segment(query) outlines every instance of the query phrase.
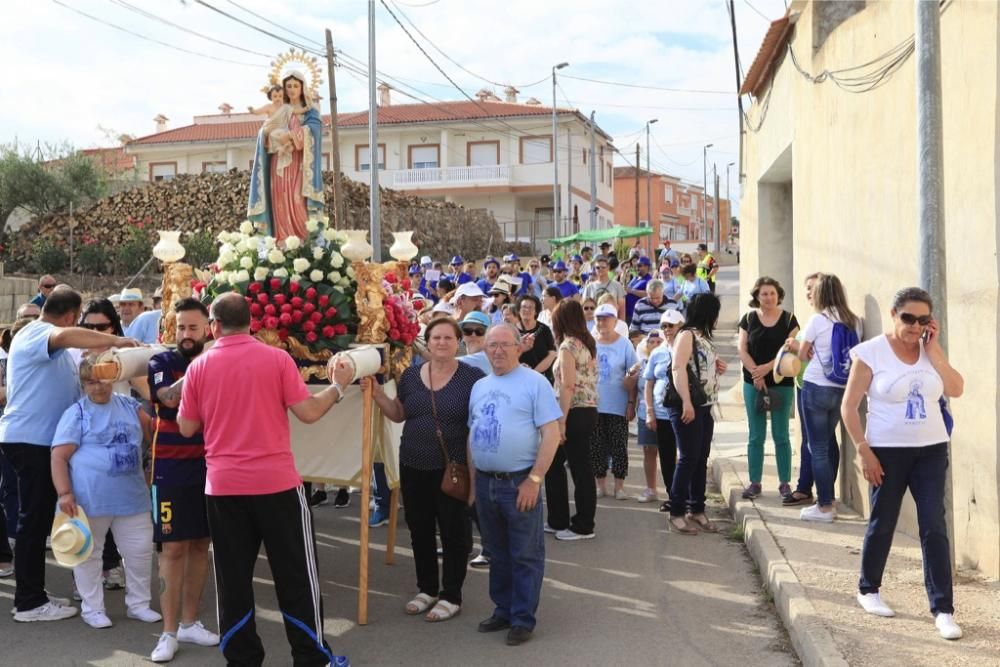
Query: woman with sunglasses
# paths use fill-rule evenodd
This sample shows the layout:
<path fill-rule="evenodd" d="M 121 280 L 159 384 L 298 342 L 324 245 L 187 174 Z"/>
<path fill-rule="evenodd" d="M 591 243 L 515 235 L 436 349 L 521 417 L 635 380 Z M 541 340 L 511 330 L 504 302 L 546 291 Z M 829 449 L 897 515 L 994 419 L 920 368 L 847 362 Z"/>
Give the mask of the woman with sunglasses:
<path fill-rule="evenodd" d="M 555 388 L 563 416 L 559 423 L 561 443 L 545 477 L 545 487 L 548 516 L 546 531 L 555 533 L 556 539 L 567 541 L 590 539 L 594 537 L 596 506 L 596 488 L 593 482 L 590 458 L 590 438 L 597 425 L 597 386 L 596 343 L 588 331 L 582 307 L 577 301 L 570 299 L 560 303 L 553 315 L 553 329 L 558 348 L 558 355 L 555 364 Z M 574 485 L 575 515 L 570 516 L 565 462 L 568 462 Z"/>
<path fill-rule="evenodd" d="M 480 369 L 484 374 L 488 375 L 493 372 L 485 351 L 485 336 L 488 329 L 491 325 L 490 317 L 480 311 L 472 311 L 466 315 L 460 324 L 462 335 L 462 339 L 465 345 L 466 354 L 458 357 L 459 361 L 473 366 Z"/>
<path fill-rule="evenodd" d="M 855 444 L 865 479 L 871 484 L 871 512 L 862 550 L 858 602 L 869 613 L 887 617 L 895 614 L 880 598 L 880 587 L 903 497 L 908 488 L 915 502 L 920 535 L 926 591 L 939 634 L 946 639 L 959 639 L 963 632 L 954 620 L 950 550 L 945 504 L 949 433 L 944 413 L 943 397 L 959 398 L 965 389 L 963 376 L 951 366 L 940 343 L 940 327 L 932 315 L 933 301 L 925 290 L 913 287 L 897 291 L 891 307 L 892 330 L 857 346 L 851 351 L 853 361 L 842 405 L 842 415 L 847 432 Z M 867 394 L 867 421 L 863 428 L 859 415 L 860 401 Z"/>
<path fill-rule="evenodd" d="M 813 291 L 813 306 L 816 312 L 807 323 L 799 349 L 799 359 L 806 361 L 814 357 L 820 363 L 809 363 L 803 375 L 802 406 L 802 419 L 809 443 L 817 498 L 816 503 L 801 510 L 800 520 L 829 523 L 837 517 L 834 504 L 835 486 L 840 454 L 835 435 L 840 420 L 841 406 L 845 388 L 843 384 L 829 377 L 835 364 L 833 341 L 835 325 L 839 323 L 856 332 L 860 339 L 862 332 L 862 322 L 848 307 L 845 291 L 838 277 L 832 274 L 823 274 L 818 278 Z"/>
<path fill-rule="evenodd" d="M 503 322 L 503 307 L 511 303 L 512 286 L 506 281 L 502 280 L 498 280 L 494 286 L 488 291 L 488 295 L 492 297 L 492 302 L 487 310 L 492 324 L 497 324 Z"/>

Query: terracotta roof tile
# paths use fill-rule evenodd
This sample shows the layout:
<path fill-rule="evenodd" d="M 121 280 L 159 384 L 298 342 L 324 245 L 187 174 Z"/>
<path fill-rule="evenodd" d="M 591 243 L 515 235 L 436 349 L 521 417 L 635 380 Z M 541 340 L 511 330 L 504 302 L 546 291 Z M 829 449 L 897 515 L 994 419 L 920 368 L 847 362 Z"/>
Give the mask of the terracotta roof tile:
<path fill-rule="evenodd" d="M 750 68 L 747 72 L 739 94 L 751 94 L 757 97 L 758 93 L 767 81 L 772 67 L 782 53 L 793 25 L 789 13 L 784 17 L 772 22 L 764 38 L 761 46 Z"/>
<path fill-rule="evenodd" d="M 500 102 L 482 102 L 456 101 L 430 104 L 416 104 L 394 105 L 378 108 L 378 123 L 383 125 L 480 120 L 502 118 L 551 117 L 552 107 Z M 253 139 L 264 121 L 235 121 L 230 123 L 218 122 L 189 125 L 142 137 L 133 141 L 130 145 L 144 145 L 168 143 L 209 142 Z M 337 116 L 340 128 L 366 127 L 368 123 L 368 111 L 342 113 Z M 329 115 L 323 115 L 324 126 L 329 126 Z M 559 113 L 576 113 L 570 109 L 558 109 Z"/>

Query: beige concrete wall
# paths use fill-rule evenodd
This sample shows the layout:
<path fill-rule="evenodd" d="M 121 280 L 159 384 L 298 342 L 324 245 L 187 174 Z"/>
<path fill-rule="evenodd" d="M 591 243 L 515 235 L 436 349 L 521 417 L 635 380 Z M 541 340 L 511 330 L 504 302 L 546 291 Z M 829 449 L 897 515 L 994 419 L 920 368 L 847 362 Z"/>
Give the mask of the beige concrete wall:
<path fill-rule="evenodd" d="M 852 95 L 829 81 L 816 85 L 799 74 L 786 56 L 778 66 L 766 115 L 759 131 L 747 130 L 741 210 L 742 254 L 741 285 L 744 292 L 762 271 L 790 276 L 797 288 L 810 271 L 834 272 L 843 279 L 852 309 L 865 317 L 865 338 L 876 336 L 890 326 L 889 305 L 895 290 L 919 282 L 916 168 L 915 60 L 912 56 L 887 84 L 871 92 Z M 1000 576 L 1000 501 L 998 497 L 998 318 L 998 183 L 1000 156 L 998 125 L 998 25 L 1000 10 L 995 2 L 951 3 L 942 16 L 942 79 L 944 106 L 945 212 L 948 240 L 948 331 L 951 361 L 966 377 L 966 395 L 952 404 L 957 424 L 952 449 L 952 519 L 958 565 L 978 567 L 991 577 Z M 803 68 L 814 74 L 868 62 L 913 34 L 915 24 L 912 2 L 874 2 L 836 27 L 817 50 L 812 47 L 812 3 L 796 2 L 792 8 L 803 10 L 790 42 Z M 867 492 L 855 462 L 853 447 L 847 442 L 842 459 L 839 496 L 863 512 L 868 510 Z M 802 322 L 809 314 L 802 289 L 795 289 L 791 301 Z M 915 534 L 915 516 L 909 506 L 901 517 L 900 528 Z M 750 110 L 751 125 L 761 123 L 762 103 Z M 783 211 L 792 210 L 790 243 Z M 791 193 L 782 201 L 782 189 Z"/>
<path fill-rule="evenodd" d="M 37 280 L 27 278 L 4 277 L 0 279 L 0 323 L 9 324 L 14 322 L 17 309 L 29 301 L 38 293 L 37 286 Z"/>

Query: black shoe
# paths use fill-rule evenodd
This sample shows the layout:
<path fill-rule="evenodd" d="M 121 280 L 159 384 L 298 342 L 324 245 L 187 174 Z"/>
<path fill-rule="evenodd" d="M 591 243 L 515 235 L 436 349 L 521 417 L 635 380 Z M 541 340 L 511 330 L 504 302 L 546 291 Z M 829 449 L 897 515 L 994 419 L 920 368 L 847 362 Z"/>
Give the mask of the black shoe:
<path fill-rule="evenodd" d="M 670 500 L 665 500 L 661 505 L 659 509 L 659 512 L 669 512 L 671 508 L 671 505 Z"/>
<path fill-rule="evenodd" d="M 322 490 L 316 490 L 312 495 L 310 502 L 310 506 L 314 507 L 326 504 L 328 499 L 326 491 Z"/>
<path fill-rule="evenodd" d="M 532 631 L 522 626 L 512 626 L 508 632 L 506 639 L 506 644 L 509 646 L 517 646 L 522 644 L 532 638 Z"/>
<path fill-rule="evenodd" d="M 494 615 L 479 623 L 478 627 L 478 631 L 484 633 L 494 632 L 505 629 L 510 627 L 510 622 L 506 619 L 501 618 Z"/>
<path fill-rule="evenodd" d="M 338 509 L 349 507 L 351 500 L 349 491 L 345 488 L 341 488 L 337 493 L 334 502 L 334 507 Z"/>

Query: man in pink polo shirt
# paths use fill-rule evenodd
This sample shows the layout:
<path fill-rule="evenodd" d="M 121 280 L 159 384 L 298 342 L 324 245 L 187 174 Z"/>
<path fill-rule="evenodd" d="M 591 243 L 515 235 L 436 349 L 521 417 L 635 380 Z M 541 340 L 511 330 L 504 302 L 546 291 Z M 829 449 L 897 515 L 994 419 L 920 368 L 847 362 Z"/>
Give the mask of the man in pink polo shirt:
<path fill-rule="evenodd" d="M 243 296 L 233 293 L 218 297 L 211 306 L 211 331 L 217 343 L 191 363 L 185 376 L 177 422 L 184 437 L 203 431 L 207 472 L 206 503 L 212 539 L 219 610 L 220 647 L 230 665 L 262 665 L 265 653 L 254 622 L 253 571 L 262 540 L 265 546 L 295 665 L 345 665 L 346 657 L 333 655 L 323 637 L 323 618 L 310 507 L 292 456 L 287 410 L 304 423 L 314 423 L 342 398 L 345 386 L 351 382 L 352 370 L 344 363 L 337 364 L 332 385 L 312 396 L 298 373 L 295 362 L 285 351 L 263 344 L 249 335 L 250 309 Z"/>

